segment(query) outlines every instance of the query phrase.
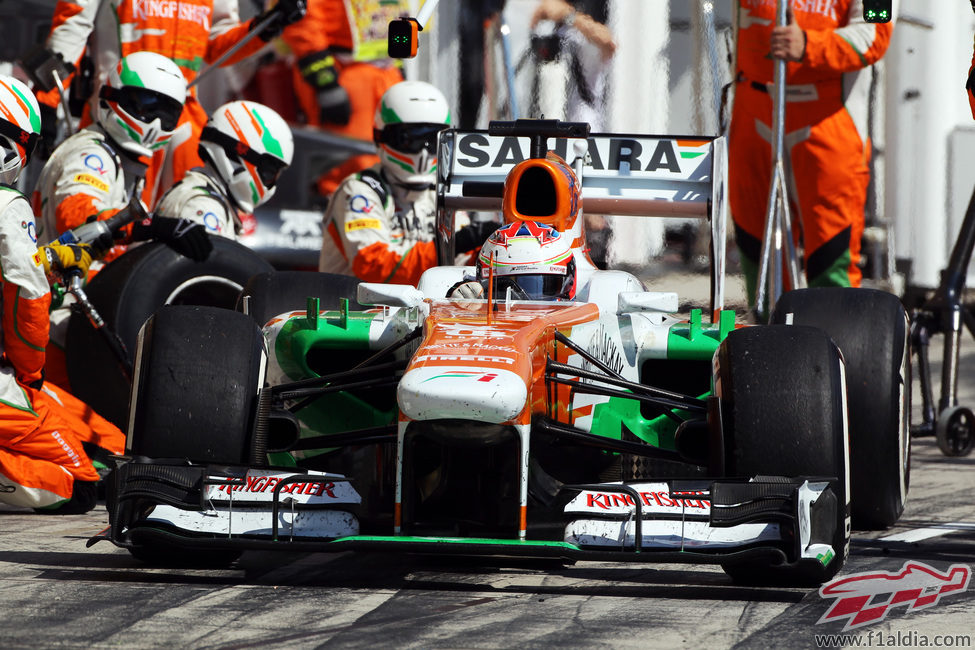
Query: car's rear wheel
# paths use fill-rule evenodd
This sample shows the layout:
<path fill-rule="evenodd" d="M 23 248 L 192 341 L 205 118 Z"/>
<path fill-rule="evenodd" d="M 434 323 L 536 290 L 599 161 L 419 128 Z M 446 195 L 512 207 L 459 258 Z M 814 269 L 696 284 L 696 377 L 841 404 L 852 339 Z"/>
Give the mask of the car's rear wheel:
<path fill-rule="evenodd" d="M 212 307 L 168 305 L 159 310 L 145 325 L 138 350 L 126 449 L 130 454 L 158 458 L 180 458 L 195 462 L 261 466 L 266 463 L 266 442 L 260 427 L 255 427 L 257 407 L 266 367 L 265 345 L 260 328 L 247 316 L 230 310 Z"/>
<path fill-rule="evenodd" d="M 908 317 L 899 299 L 893 294 L 872 289 L 835 287 L 797 290 L 785 293 L 776 305 L 771 322 L 813 326 L 824 330 L 839 347 L 845 360 L 850 429 L 852 525 L 858 529 L 884 529 L 894 524 L 903 512 L 909 485 L 910 457 L 910 361 Z"/>
<path fill-rule="evenodd" d="M 237 311 L 243 311 L 244 296 L 248 297 L 247 313 L 261 326 L 273 317 L 294 310 L 305 310 L 308 296 L 318 298 L 321 310 L 339 309 L 341 298 L 348 298 L 350 310 L 362 310 L 356 299 L 356 292 L 360 279 L 346 275 L 306 271 L 272 271 L 258 274 L 249 279 L 242 290 L 236 304 Z"/>
<path fill-rule="evenodd" d="M 155 311 L 165 304 L 203 305 L 233 309 L 241 289 L 251 276 L 271 270 L 271 266 L 251 249 L 224 237 L 210 237 L 214 248 L 204 262 L 195 262 L 159 242 L 150 242 L 134 247 L 100 271 L 86 287 L 88 297 L 108 326 L 117 333 L 130 355 L 133 356 L 139 329 Z M 72 392 L 101 415 L 120 427 L 125 425 L 130 384 L 109 344 L 80 314 L 73 314 L 68 327 L 66 342 L 67 370 Z"/>
<path fill-rule="evenodd" d="M 820 584 L 836 574 L 845 562 L 849 541 L 849 477 L 842 360 L 837 348 L 823 331 L 811 327 L 771 325 L 743 328 L 730 333 L 718 350 L 715 379 L 725 448 L 726 474 L 731 477 L 751 478 L 757 476 L 806 477 L 831 477 L 830 486 L 836 499 L 833 535 L 828 541 L 835 554 L 827 564 L 812 558 L 799 559 L 795 564 L 774 566 L 752 562 L 722 565 L 726 572 L 738 581 Z"/>

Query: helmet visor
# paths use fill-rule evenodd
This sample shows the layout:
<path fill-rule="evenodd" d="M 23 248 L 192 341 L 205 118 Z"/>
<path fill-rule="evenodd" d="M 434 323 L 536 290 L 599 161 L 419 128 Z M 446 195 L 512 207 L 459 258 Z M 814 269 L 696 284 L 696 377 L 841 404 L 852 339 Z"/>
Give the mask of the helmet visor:
<path fill-rule="evenodd" d="M 448 127 L 444 124 L 430 123 L 398 123 L 386 125 L 382 130 L 376 130 L 373 137 L 377 142 L 385 144 L 396 150 L 404 153 L 415 154 L 425 149 L 431 152 L 435 151 L 438 133 Z"/>
<path fill-rule="evenodd" d="M 520 274 L 495 277 L 494 299 L 498 300 L 506 298 L 508 288 L 512 289 L 513 297 L 517 299 L 547 301 L 570 297 L 573 279 L 570 274 Z M 487 285 L 488 280 L 482 280 L 482 284 Z"/>
<path fill-rule="evenodd" d="M 285 161 L 270 154 L 264 153 L 259 153 L 240 141 L 211 126 L 203 127 L 201 135 L 201 140 L 212 142 L 223 148 L 226 154 L 233 159 L 241 159 L 248 162 L 256 168 L 260 179 L 264 186 L 269 188 L 274 187 L 281 174 L 288 166 Z"/>
<path fill-rule="evenodd" d="M 122 110 L 136 119 L 147 124 L 159 118 L 161 128 L 166 131 L 173 131 L 176 127 L 183 108 L 183 104 L 171 97 L 150 89 L 128 86 L 117 88 L 105 86 L 102 91 L 101 96 L 110 101 L 116 102 Z"/>

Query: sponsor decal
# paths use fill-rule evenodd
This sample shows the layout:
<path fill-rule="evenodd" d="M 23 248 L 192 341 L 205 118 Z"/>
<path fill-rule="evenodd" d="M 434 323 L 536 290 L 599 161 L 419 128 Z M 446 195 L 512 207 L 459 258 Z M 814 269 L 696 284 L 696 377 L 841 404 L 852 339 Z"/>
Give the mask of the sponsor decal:
<path fill-rule="evenodd" d="M 438 379 L 472 379 L 479 382 L 491 382 L 499 376 L 495 373 L 476 371 L 447 371 L 424 380 L 419 383 L 424 383 Z"/>
<path fill-rule="evenodd" d="M 70 459 L 75 467 L 80 467 L 82 464 L 80 455 L 67 443 L 58 431 L 54 430 L 51 434 Z"/>
<path fill-rule="evenodd" d="M 203 223 L 208 230 L 219 233 L 222 229 L 221 226 L 221 222 L 218 216 L 213 212 L 207 212 L 201 215 L 199 211 L 198 214 L 202 219 Z"/>
<path fill-rule="evenodd" d="M 80 173 L 74 176 L 73 181 L 83 183 L 91 186 L 103 192 L 108 192 L 109 188 L 108 184 L 89 174 L 85 173 Z"/>
<path fill-rule="evenodd" d="M 205 31 L 210 32 L 210 21 L 211 5 L 194 5 L 178 0 L 132 0 L 132 16 L 139 21 L 150 21 L 154 18 L 175 19 L 200 25 Z"/>
<path fill-rule="evenodd" d="M 99 173 L 99 175 L 104 175 L 106 171 L 103 160 L 97 154 L 86 154 L 82 163 L 88 168 Z"/>
<path fill-rule="evenodd" d="M 28 236 L 35 245 L 37 241 L 35 223 L 32 221 L 22 221 L 21 225 L 22 229 L 26 230 Z"/>
<path fill-rule="evenodd" d="M 248 493 L 253 494 L 272 493 L 282 477 L 260 475 L 256 476 L 248 475 L 245 482 L 231 485 L 227 484 L 220 485 L 217 489 L 218 492 L 231 493 Z M 285 494 L 302 494 L 312 496 L 326 496 L 333 499 L 337 498 L 334 493 L 335 483 L 328 481 L 316 481 L 310 480 L 306 482 L 292 483 L 281 488 L 280 493 Z"/>
<path fill-rule="evenodd" d="M 893 608 L 903 606 L 910 612 L 939 605 L 943 596 L 959 595 L 967 589 L 971 575 L 970 567 L 963 564 L 951 565 L 945 573 L 926 564 L 915 561 L 907 561 L 897 572 L 875 571 L 860 573 L 834 580 L 822 586 L 818 592 L 823 599 L 836 599 L 828 611 L 818 620 L 818 624 L 845 620 L 844 631 L 883 621 Z"/>
<path fill-rule="evenodd" d="M 381 228 L 382 224 L 381 220 L 377 219 L 358 219 L 346 222 L 344 228 L 346 232 L 352 232 L 364 229 L 372 229 L 377 230 Z"/>
<path fill-rule="evenodd" d="M 622 371 L 624 364 L 621 352 L 614 338 L 606 330 L 605 326 L 600 322 L 598 330 L 594 333 L 587 346 L 587 352 L 618 374 Z M 585 360 L 583 360 L 582 368 L 588 370 L 593 370 L 592 364 Z"/>
<path fill-rule="evenodd" d="M 458 361 L 481 363 L 491 363 L 514 364 L 514 359 L 510 358 L 490 356 L 466 355 L 436 354 L 428 354 L 415 357 L 415 362 L 425 362 L 438 361 L 442 362 L 451 361 L 449 362 Z"/>
<path fill-rule="evenodd" d="M 372 212 L 375 206 L 373 202 L 363 195 L 354 195 L 349 198 L 348 202 L 349 210 L 355 213 L 364 214 L 368 214 Z"/>
<path fill-rule="evenodd" d="M 631 484 L 630 487 L 638 491 L 643 513 L 672 513 L 708 515 L 710 511 L 709 493 L 703 490 L 672 491 L 665 483 L 652 483 L 650 484 Z M 603 492 L 587 490 L 577 495 L 565 508 L 565 512 L 588 512 L 608 514 L 631 514 L 636 504 L 632 495 L 614 491 Z"/>
<path fill-rule="evenodd" d="M 593 170 L 609 170 L 625 172 L 652 172 L 681 173 L 677 143 L 668 139 L 655 139 L 609 138 L 607 147 L 599 147 L 594 139 L 588 139 L 588 152 Z M 457 163 L 460 167 L 472 169 L 488 167 L 502 167 L 519 163 L 529 158 L 528 139 L 523 142 L 517 137 L 504 137 L 499 143 L 493 142 L 485 134 L 466 134 L 459 140 Z M 564 159 L 568 157 L 568 139 L 555 139 L 554 151 Z"/>
<path fill-rule="evenodd" d="M 43 265 L 43 259 L 42 255 L 46 255 L 43 251 L 39 250 L 32 256 L 35 266 L 40 267 Z"/>

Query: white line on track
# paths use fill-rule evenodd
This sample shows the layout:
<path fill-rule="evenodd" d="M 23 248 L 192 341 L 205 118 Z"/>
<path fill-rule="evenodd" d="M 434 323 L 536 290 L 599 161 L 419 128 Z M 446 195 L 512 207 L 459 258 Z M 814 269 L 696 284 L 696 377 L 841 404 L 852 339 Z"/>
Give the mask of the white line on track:
<path fill-rule="evenodd" d="M 975 523 L 959 522 L 950 522 L 932 527 L 928 527 L 910 530 L 879 538 L 879 541 L 894 542 L 915 542 L 943 535 L 961 530 L 975 530 Z"/>

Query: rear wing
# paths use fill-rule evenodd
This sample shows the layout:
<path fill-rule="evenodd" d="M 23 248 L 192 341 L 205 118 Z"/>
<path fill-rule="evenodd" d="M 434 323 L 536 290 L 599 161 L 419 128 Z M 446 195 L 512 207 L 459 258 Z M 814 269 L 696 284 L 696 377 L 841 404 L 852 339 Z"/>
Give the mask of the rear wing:
<path fill-rule="evenodd" d="M 711 228 L 711 301 L 713 314 L 723 307 L 726 251 L 727 197 L 727 146 L 724 137 L 665 136 L 615 134 L 592 134 L 587 138 L 569 137 L 552 139 L 548 148 L 558 154 L 574 168 L 581 182 L 582 210 L 588 214 L 709 219 Z M 441 132 L 438 150 L 437 243 L 440 264 L 453 264 L 454 212 L 459 209 L 473 211 L 501 211 L 503 184 L 509 170 L 532 155 L 532 142 L 528 136 L 498 135 L 493 127 L 489 130 L 463 131 L 452 129 Z"/>

